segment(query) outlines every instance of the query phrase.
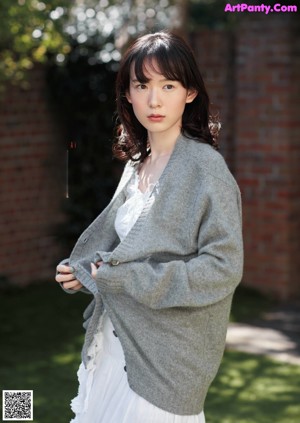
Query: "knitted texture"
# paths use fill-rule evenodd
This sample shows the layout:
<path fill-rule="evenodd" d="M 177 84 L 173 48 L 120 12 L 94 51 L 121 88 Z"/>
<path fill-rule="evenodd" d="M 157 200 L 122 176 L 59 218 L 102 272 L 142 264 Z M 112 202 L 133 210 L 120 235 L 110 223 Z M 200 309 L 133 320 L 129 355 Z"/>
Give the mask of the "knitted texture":
<path fill-rule="evenodd" d="M 241 207 L 240 191 L 222 156 L 209 145 L 192 140 L 180 135 L 168 163 L 151 193 L 136 223 L 121 243 L 114 229 L 114 222 L 118 208 L 124 203 L 127 185 L 136 170 L 136 165 L 127 163 L 115 195 L 107 207 L 80 237 L 69 259 L 70 265 L 74 267 L 76 278 L 94 295 L 94 299 L 84 314 L 86 334 L 82 355 L 84 363 L 88 362 L 87 349 L 91 342 L 104 307 L 108 312 L 124 350 L 129 385 L 138 394 L 155 405 L 174 414 L 187 415 L 197 414 L 201 412 L 208 389 L 218 370 L 223 354 L 232 296 L 242 276 L 243 256 Z M 96 280 L 91 277 L 90 263 L 101 260 L 105 263 L 98 269 Z"/>

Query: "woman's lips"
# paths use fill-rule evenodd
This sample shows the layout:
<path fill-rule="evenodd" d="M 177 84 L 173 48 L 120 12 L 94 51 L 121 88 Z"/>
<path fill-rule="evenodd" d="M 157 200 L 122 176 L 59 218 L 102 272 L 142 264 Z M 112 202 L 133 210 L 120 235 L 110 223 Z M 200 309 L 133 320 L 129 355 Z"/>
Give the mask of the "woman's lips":
<path fill-rule="evenodd" d="M 153 122 L 161 122 L 165 117 L 166 116 L 153 114 L 148 116 L 147 115 L 148 120 L 152 121 Z"/>

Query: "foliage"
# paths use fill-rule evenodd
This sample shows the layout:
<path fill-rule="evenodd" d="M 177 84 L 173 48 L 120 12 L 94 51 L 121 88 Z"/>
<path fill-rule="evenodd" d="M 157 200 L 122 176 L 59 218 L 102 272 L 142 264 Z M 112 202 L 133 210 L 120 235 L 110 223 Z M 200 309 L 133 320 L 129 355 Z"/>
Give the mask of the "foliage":
<path fill-rule="evenodd" d="M 82 313 L 91 299 L 89 295 L 79 293 L 74 295 L 66 295 L 54 281 L 11 291 L 1 292 L 2 300 L 0 311 L 0 336 L 2 340 L 0 355 L 0 389 L 33 389 L 34 403 L 34 423 L 62 423 L 70 421 L 73 415 L 69 408 L 70 400 L 76 395 L 78 386 L 76 373 L 80 360 L 80 352 L 83 340 Z M 298 423 L 300 412 L 299 396 L 300 384 L 300 367 L 276 362 L 263 357 L 231 351 L 227 351 L 225 355 L 218 375 L 210 389 L 205 408 L 206 420 L 211 423 Z M 245 298 L 237 294 L 236 300 L 242 309 Z M 254 296 L 251 303 L 256 306 Z"/>
<path fill-rule="evenodd" d="M 181 1 L 171 0 L 161 0 L 157 1 L 151 0 L 87 0 L 89 1 L 76 0 L 74 6 L 71 10 L 70 17 L 68 24 L 65 29 L 72 39 L 81 45 L 98 45 L 98 51 L 93 60 L 101 61 L 106 63 L 112 60 L 120 60 L 120 52 L 130 39 L 137 37 L 141 33 L 163 29 L 179 27 L 181 23 L 178 5 Z"/>
<path fill-rule="evenodd" d="M 0 18 L 1 22 L 0 31 L 0 87 L 3 88 L 6 81 L 17 83 L 24 82 L 27 70 L 31 68 L 35 62 L 45 62 L 49 54 L 58 53 L 62 53 L 66 54 L 69 50 L 69 45 L 62 31 L 63 24 L 67 18 L 67 7 L 70 2 L 67 0 L 49 0 L 45 1 L 33 0 L 1 0 L 0 11 Z"/>
<path fill-rule="evenodd" d="M 71 48 L 77 43 L 81 45 L 97 45 L 98 49 L 94 56 L 94 61 L 107 63 L 111 60 L 119 60 L 121 55 L 119 51 L 129 38 L 143 31 L 178 25 L 177 9 L 168 2 L 173 0 L 161 0 L 157 2 L 150 0 L 129 0 L 125 1 L 117 0 L 8 0 L 1 0 L 0 11 L 1 26 L 0 31 L 0 86 L 3 90 L 6 81 L 25 85 L 26 70 L 30 70 L 35 62 L 47 62 L 50 57 L 56 59 L 58 63 L 63 63 Z"/>

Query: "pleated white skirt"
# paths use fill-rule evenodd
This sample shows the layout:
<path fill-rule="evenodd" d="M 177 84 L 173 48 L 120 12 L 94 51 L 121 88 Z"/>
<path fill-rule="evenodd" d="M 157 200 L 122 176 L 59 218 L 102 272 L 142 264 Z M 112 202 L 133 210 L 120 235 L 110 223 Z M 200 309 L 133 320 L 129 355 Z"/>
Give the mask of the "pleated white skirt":
<path fill-rule="evenodd" d="M 205 418 L 203 412 L 198 415 L 186 416 L 175 415 L 159 408 L 150 403 L 135 393 L 128 385 L 123 349 L 107 313 L 104 313 L 103 320 L 96 334 L 89 350 L 89 354 L 92 358 L 90 361 L 87 370 L 81 362 L 78 372 L 79 388 L 78 395 L 72 400 L 71 405 L 72 410 L 75 414 L 75 418 L 69 423 L 205 423 Z"/>

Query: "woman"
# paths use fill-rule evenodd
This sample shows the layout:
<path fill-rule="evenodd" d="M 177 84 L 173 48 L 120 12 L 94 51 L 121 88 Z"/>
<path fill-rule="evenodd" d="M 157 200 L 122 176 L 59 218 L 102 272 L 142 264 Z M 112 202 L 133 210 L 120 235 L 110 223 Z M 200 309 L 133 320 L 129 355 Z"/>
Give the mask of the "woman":
<path fill-rule="evenodd" d="M 217 151 L 217 126 L 209 117 L 209 101 L 203 81 L 190 48 L 182 39 L 172 34 L 161 32 L 140 37 L 127 51 L 121 63 L 116 85 L 118 114 L 120 125 L 114 149 L 115 156 L 127 162 L 120 182 L 112 201 L 80 237 L 69 259 L 58 265 L 56 279 L 67 292 L 91 292 L 95 298 L 84 313 L 86 334 L 82 355 L 83 360 L 78 373 L 80 384 L 79 393 L 72 403 L 76 423 L 172 423 L 204 423 L 203 405 L 208 389 L 218 370 L 224 349 L 226 332 L 233 293 L 242 276 L 243 254 L 240 192 L 222 157 Z"/>

